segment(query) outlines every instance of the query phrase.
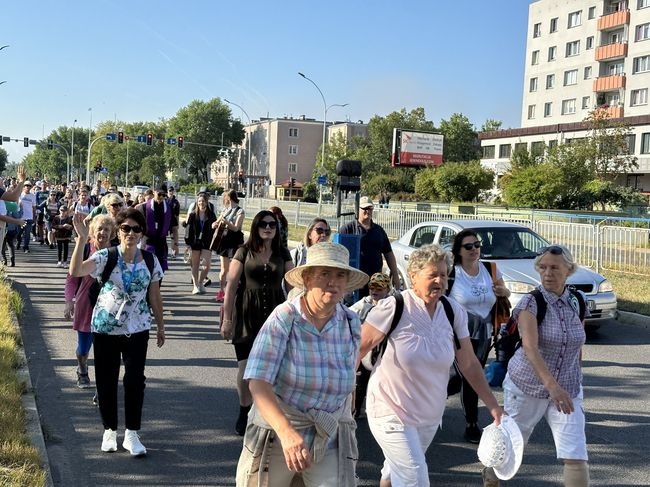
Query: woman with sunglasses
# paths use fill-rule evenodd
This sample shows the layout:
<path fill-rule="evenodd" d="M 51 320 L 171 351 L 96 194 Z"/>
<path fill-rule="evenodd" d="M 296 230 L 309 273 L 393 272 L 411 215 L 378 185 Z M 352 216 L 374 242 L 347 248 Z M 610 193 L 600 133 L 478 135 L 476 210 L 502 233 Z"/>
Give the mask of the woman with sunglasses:
<path fill-rule="evenodd" d="M 447 294 L 457 302 L 468 312 L 468 327 L 472 346 L 475 354 L 484 368 L 487 359 L 490 342 L 493 332 L 492 309 L 496 301 L 497 296 L 509 296 L 510 292 L 505 285 L 501 273 L 496 269 L 495 284 L 487 266 L 480 261 L 481 253 L 481 243 L 476 232 L 470 229 L 465 229 L 458 233 L 455 237 L 452 249 L 454 260 L 454 267 L 450 277 Z M 458 375 L 462 378 L 461 397 L 466 423 L 464 435 L 465 440 L 471 443 L 479 443 L 482 432 L 478 425 L 478 396 L 467 380 L 459 372 L 458 363 L 454 360 L 454 366 Z"/>
<path fill-rule="evenodd" d="M 238 435 L 243 436 L 246 428 L 247 418 L 252 402 L 252 397 L 243 376 L 253 343 L 264 322 L 274 309 L 285 300 L 282 284 L 285 273 L 294 267 L 288 250 L 281 245 L 276 217 L 271 211 L 262 210 L 253 219 L 248 240 L 235 254 L 229 268 L 221 324 L 221 333 L 225 340 L 232 340 L 238 363 L 237 388 L 240 405 L 239 415 L 234 429 Z"/>
<path fill-rule="evenodd" d="M 206 266 L 200 267 L 201 260 L 208 263 L 211 259 L 210 241 L 211 242 L 216 224 L 217 218 L 208 204 L 208 199 L 206 194 L 199 194 L 196 202 L 195 209 L 189 216 L 186 227 L 186 234 L 185 241 L 191 250 L 191 258 L 190 263 L 193 287 L 192 294 L 205 294 L 206 291 L 203 283 L 210 269 Z"/>
<path fill-rule="evenodd" d="M 146 221 L 144 215 L 136 209 L 129 208 L 119 213 L 116 219 L 120 244 L 117 250 L 117 261 L 108 279 L 101 288 L 92 313 L 91 326 L 93 337 L 95 371 L 99 408 L 105 430 L 101 447 L 104 452 L 117 451 L 118 402 L 117 395 L 120 361 L 124 362 L 124 401 L 126 429 L 122 445 L 133 456 L 141 456 L 147 453 L 139 438 L 145 385 L 144 371 L 153 312 L 157 325 L 157 347 L 163 346 L 165 339 L 162 302 L 159 284 L 164 272 L 156 256 L 146 256 L 138 245 L 146 229 Z M 83 261 L 83 245 L 77 245 L 74 250 L 70 271 L 74 277 L 90 276 L 101 279 L 109 258 L 109 249 L 99 250 Z M 88 229 L 81 215 L 75 215 L 74 223 L 80 243 L 88 240 Z M 145 259 L 153 263 L 151 272 Z"/>
<path fill-rule="evenodd" d="M 579 315 L 578 297 L 565 285 L 568 277 L 576 271 L 578 266 L 569 250 L 565 246 L 553 245 L 539 250 L 533 264 L 540 276 L 541 285 L 536 288 L 548 306 L 542 322 L 537 322 L 537 299 L 530 293 L 524 296 L 512 312 L 513 318 L 517 320 L 522 343 L 509 362 L 507 375 L 503 383 L 504 397 L 504 409 L 515 421 L 521 431 L 525 445 L 539 420 L 544 418 L 551 429 L 556 449 L 556 457 L 564 462 L 564 486 L 569 487 L 586 487 L 589 483 L 588 457 L 586 443 L 581 364 L 582 347 L 586 339 L 584 324 Z M 492 481 L 483 485 L 491 487 L 498 487 L 499 482 L 491 469 L 487 469 L 483 475 Z"/>
<path fill-rule="evenodd" d="M 307 229 L 303 239 L 295 249 L 291 250 L 291 255 L 294 266 L 304 265 L 306 261 L 308 248 L 317 243 L 328 241 L 331 234 L 331 230 L 327 221 L 322 218 L 315 218 Z"/>

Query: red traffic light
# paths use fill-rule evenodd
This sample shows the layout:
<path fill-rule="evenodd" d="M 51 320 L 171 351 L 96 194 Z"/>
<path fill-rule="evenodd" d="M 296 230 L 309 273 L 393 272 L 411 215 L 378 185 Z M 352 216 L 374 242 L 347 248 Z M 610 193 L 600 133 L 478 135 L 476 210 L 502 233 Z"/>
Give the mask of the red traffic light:
<path fill-rule="evenodd" d="M 147 133 L 146 138 L 146 144 L 150 146 L 152 145 L 153 141 L 153 137 L 152 133 Z"/>
<path fill-rule="evenodd" d="M 120 130 L 117 134 L 117 142 L 120 144 L 122 144 L 124 140 L 124 133 L 121 131 Z"/>
<path fill-rule="evenodd" d="M 183 148 L 184 144 L 184 138 L 183 136 L 179 136 L 177 139 L 177 147 L 179 148 Z"/>

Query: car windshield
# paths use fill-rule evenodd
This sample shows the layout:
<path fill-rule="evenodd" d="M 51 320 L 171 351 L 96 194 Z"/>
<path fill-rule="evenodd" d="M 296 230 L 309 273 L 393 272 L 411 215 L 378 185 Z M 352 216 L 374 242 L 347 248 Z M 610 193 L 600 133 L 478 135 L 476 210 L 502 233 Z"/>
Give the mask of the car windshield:
<path fill-rule="evenodd" d="M 492 259 L 531 259 L 535 257 L 538 250 L 548 244 L 545 240 L 531 230 L 523 228 L 495 228 L 491 229 L 476 229 L 482 242 L 482 257 Z"/>

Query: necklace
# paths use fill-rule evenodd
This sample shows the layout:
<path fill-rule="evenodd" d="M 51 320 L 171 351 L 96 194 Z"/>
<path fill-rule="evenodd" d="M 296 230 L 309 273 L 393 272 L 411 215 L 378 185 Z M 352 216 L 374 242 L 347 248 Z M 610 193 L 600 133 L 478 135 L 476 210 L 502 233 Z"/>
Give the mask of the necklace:
<path fill-rule="evenodd" d="M 306 295 L 303 296 L 303 301 L 308 314 L 313 318 L 317 320 L 329 320 L 333 313 L 333 310 L 329 312 L 325 315 L 323 316 L 319 316 L 315 313 L 312 310 L 310 306 Z"/>

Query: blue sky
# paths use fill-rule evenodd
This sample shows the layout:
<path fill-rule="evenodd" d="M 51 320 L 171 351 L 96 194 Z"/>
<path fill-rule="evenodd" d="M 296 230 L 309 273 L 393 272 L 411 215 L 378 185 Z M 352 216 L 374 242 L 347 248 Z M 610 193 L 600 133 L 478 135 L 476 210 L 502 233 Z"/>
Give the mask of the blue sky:
<path fill-rule="evenodd" d="M 529 0 L 463 1 L 414 0 L 410 2 L 335 0 L 324 2 L 289 0 L 249 0 L 243 3 L 208 0 L 118 2 L 111 0 L 57 2 L 28 0 L 3 3 L 0 13 L 0 45 L 11 45 L 0 53 L 0 103 L 0 136 L 40 138 L 61 125 L 87 127 L 106 120 L 143 121 L 170 117 L 194 99 L 226 98 L 241 105 L 252 118 L 305 115 L 322 121 L 323 103 L 314 86 L 296 74 L 300 71 L 315 81 L 323 92 L 328 105 L 349 103 L 346 108 L 330 108 L 327 119 L 368 121 L 371 116 L 422 106 L 436 125 L 457 111 L 464 114 L 479 128 L 487 118 L 502 120 L 505 128 L 519 126 Z M 3 143 L 11 161 L 19 161 L 26 152 L 21 143 Z M 240 110 L 233 107 L 233 115 L 247 121 Z"/>

